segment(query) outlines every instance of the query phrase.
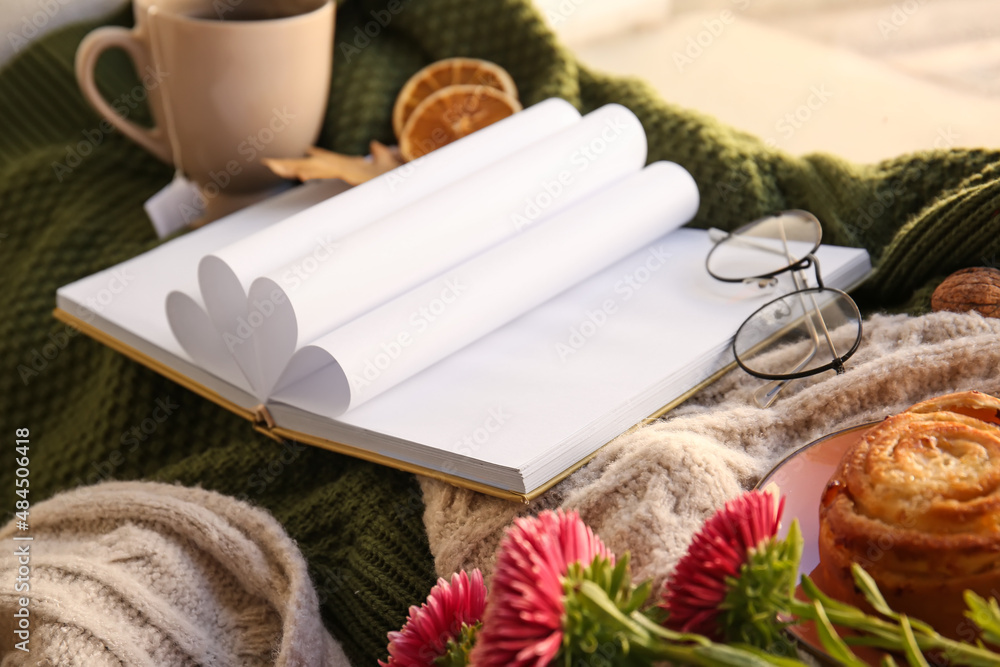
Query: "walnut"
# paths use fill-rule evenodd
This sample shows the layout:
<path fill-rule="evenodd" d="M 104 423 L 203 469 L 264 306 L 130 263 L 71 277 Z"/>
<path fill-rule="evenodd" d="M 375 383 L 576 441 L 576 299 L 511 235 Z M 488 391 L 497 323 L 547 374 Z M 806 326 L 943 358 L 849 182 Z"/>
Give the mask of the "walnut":
<path fill-rule="evenodd" d="M 958 270 L 944 280 L 935 290 L 931 298 L 931 306 L 934 311 L 966 312 L 974 309 L 984 316 L 1000 318 L 1000 270 L 987 267 L 976 267 Z"/>

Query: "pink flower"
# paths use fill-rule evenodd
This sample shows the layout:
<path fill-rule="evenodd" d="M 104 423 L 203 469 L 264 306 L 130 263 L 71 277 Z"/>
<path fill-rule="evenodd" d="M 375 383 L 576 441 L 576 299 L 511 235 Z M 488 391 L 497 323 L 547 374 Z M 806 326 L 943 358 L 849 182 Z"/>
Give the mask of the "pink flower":
<path fill-rule="evenodd" d="M 464 625 L 473 626 L 482 619 L 486 600 L 486 589 L 481 572 L 475 568 L 470 576 L 465 572 L 453 574 L 450 583 L 441 578 L 432 589 L 425 603 L 419 608 L 411 605 L 408 618 L 401 630 L 388 633 L 388 663 L 378 661 L 382 667 L 433 667 L 435 659 L 446 653 L 449 640 L 458 640 Z"/>
<path fill-rule="evenodd" d="M 747 561 L 747 552 L 776 535 L 784 505 L 784 497 L 777 503 L 774 494 L 754 490 L 731 500 L 708 521 L 694 538 L 686 554 L 678 564 L 665 587 L 663 607 L 670 612 L 665 625 L 676 631 L 698 633 L 717 640 L 723 638 L 718 616 L 722 613 L 721 606 L 729 590 L 726 578 L 739 576 L 741 568 Z"/>
<path fill-rule="evenodd" d="M 562 579 L 571 563 L 578 562 L 588 566 L 597 555 L 613 559 L 613 555 L 587 525 L 582 522 L 576 512 L 544 511 L 536 517 L 517 519 L 503 539 L 492 581 L 487 609 L 471 660 L 476 667 L 544 667 L 557 655 L 563 640 L 562 621 L 564 609 L 564 591 Z"/>

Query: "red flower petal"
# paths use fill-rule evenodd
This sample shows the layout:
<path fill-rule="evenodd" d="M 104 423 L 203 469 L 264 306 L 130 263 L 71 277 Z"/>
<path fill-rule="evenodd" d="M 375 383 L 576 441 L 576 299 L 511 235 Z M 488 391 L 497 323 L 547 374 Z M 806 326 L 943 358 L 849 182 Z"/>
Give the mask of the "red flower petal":
<path fill-rule="evenodd" d="M 728 591 L 726 577 L 736 576 L 747 559 L 747 551 L 776 535 L 784 505 L 784 499 L 776 503 L 774 495 L 754 490 L 730 501 L 706 522 L 694 539 L 665 586 L 663 607 L 669 611 L 666 626 L 682 632 L 696 632 L 714 639 L 722 639 L 718 619 L 720 607 Z"/>
<path fill-rule="evenodd" d="M 516 520 L 503 539 L 490 591 L 486 614 L 470 662 L 478 667 L 546 667 L 557 654 L 562 642 L 563 589 L 562 578 L 571 563 L 578 562 L 589 565 L 597 555 L 613 558 L 601 540 L 581 521 L 576 512 L 544 511 L 536 517 Z"/>
<path fill-rule="evenodd" d="M 472 626 L 482 619 L 486 600 L 486 589 L 481 572 L 476 568 L 470 575 L 465 572 L 453 574 L 450 583 L 441 578 L 431 591 L 426 602 L 419 608 L 411 605 L 408 618 L 401 630 L 388 633 L 388 662 L 378 661 L 382 667 L 434 667 L 434 660 L 445 653 L 448 641 L 458 638 L 463 624 Z"/>

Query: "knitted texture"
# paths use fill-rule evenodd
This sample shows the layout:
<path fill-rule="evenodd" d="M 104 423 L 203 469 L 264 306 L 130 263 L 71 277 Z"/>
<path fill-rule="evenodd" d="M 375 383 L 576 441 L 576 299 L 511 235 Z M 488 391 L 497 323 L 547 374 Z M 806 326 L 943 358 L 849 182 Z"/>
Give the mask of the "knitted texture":
<path fill-rule="evenodd" d="M 631 552 L 633 569 L 638 579 L 652 578 L 657 591 L 705 520 L 719 507 L 755 482 L 785 455 L 821 436 L 898 413 L 916 402 L 955 391 L 978 390 L 1000 396 L 1000 320 L 975 314 L 935 313 L 922 316 L 877 315 L 865 322 L 864 340 L 843 375 L 826 374 L 788 384 L 772 407 L 762 410 L 755 406 L 750 394 L 763 383 L 737 368 L 672 413 L 668 418 L 621 436 L 600 450 L 590 463 L 527 506 L 515 505 L 421 477 L 426 505 L 425 521 L 440 574 L 477 567 L 490 574 L 501 536 L 514 517 L 559 507 L 576 510 L 615 553 Z M 802 358 L 803 349 L 793 347 L 780 351 L 789 365 Z"/>
<path fill-rule="evenodd" d="M 172 179 L 172 171 L 116 132 L 104 132 L 99 118 L 83 100 L 73 76 L 73 55 L 91 25 L 69 28 L 27 48 L 0 73 L 0 271 L 6 288 L 0 294 L 0 344 L 6 364 L 0 383 L 2 432 L 25 426 L 32 431 L 31 493 L 34 502 L 63 489 L 108 478 L 177 481 L 243 497 L 270 510 L 300 545 L 318 589 L 326 624 L 357 665 L 385 656 L 386 631 L 400 627 L 410 604 L 423 598 L 436 579 L 422 521 L 423 505 L 415 477 L 313 448 L 277 445 L 253 432 L 243 421 L 52 319 L 55 288 L 133 256 L 158 244 L 141 204 Z M 608 102 L 620 102 L 636 112 L 647 130 L 651 160 L 674 160 L 689 170 L 699 184 L 703 201 L 694 225 L 731 228 L 769 210 L 794 207 L 815 211 L 824 224 L 828 241 L 868 247 L 880 267 L 859 296 L 866 307 L 926 308 L 924 288 L 955 269 L 995 258 L 1000 242 L 997 219 L 1000 153 L 980 150 L 931 151 L 870 166 L 853 165 L 831 156 L 789 157 L 700 113 L 661 101 L 644 83 L 590 73 L 556 42 L 528 0 L 406 0 L 383 28 L 374 17 L 387 8 L 386 0 L 346 0 L 338 10 L 332 95 L 320 144 L 340 152 L 364 153 L 371 138 L 391 142 L 391 103 L 406 79 L 423 65 L 448 56 L 474 56 L 496 61 L 513 75 L 526 106 L 555 95 L 565 98 L 586 112 Z M 143 91 L 121 53 L 103 56 L 96 79 L 108 99 L 129 103 L 131 119 L 144 121 Z M 0 487 L 13 489 L 13 468 L 0 465 Z"/>
<path fill-rule="evenodd" d="M 19 591 L 8 585 L 0 590 L 0 612 L 5 622 L 14 621 L 23 634 L 4 631 L 3 665 L 50 665 L 90 667 L 121 665 L 189 665 L 305 667 L 347 667 L 347 657 L 323 627 L 317 598 L 301 554 L 274 518 L 259 509 L 213 492 L 151 482 L 108 482 L 63 493 L 31 507 L 29 533 L 12 521 L 0 530 L 0 539 L 13 547 L 0 554 L 0 579 L 26 584 Z"/>

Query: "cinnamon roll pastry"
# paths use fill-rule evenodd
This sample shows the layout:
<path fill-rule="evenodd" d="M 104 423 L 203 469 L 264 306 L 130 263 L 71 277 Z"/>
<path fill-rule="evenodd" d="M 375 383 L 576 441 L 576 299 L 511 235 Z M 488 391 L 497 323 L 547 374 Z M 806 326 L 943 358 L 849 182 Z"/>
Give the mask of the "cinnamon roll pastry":
<path fill-rule="evenodd" d="M 859 563 L 872 575 L 889 604 L 898 611 L 932 624 L 939 633 L 966 640 L 976 632 L 964 616 L 963 590 L 970 589 L 984 596 L 1000 597 L 1000 399 L 977 392 L 964 392 L 924 401 L 874 426 L 845 454 L 826 487 L 820 507 L 820 525 L 818 582 L 831 596 L 864 607 L 868 606 L 852 581 L 851 563 Z"/>

